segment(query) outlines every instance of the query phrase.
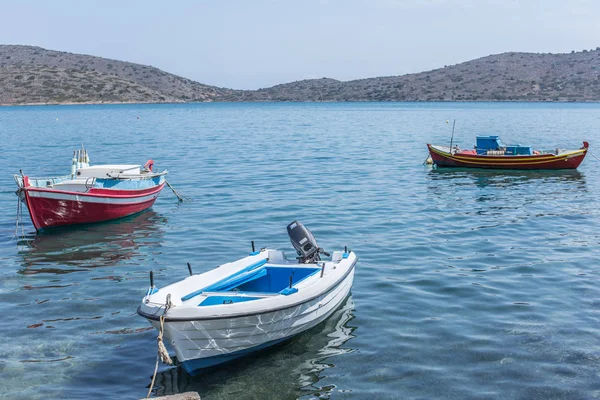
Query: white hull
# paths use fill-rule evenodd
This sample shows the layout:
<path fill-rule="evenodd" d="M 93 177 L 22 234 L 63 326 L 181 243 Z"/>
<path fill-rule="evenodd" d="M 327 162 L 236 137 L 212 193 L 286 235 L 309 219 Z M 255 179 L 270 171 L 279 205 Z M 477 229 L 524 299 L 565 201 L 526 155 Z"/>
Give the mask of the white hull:
<path fill-rule="evenodd" d="M 317 325 L 334 312 L 348 295 L 352 285 L 354 273 L 353 270 L 336 289 L 325 295 L 303 304 L 284 310 L 268 313 L 229 319 L 219 319 L 199 321 L 171 322 L 165 324 L 165 336 L 176 351 L 178 361 L 183 362 L 190 360 L 217 356 L 245 350 L 262 345 L 269 342 L 290 338 Z M 153 321 L 155 328 L 159 329 L 159 322 Z"/>

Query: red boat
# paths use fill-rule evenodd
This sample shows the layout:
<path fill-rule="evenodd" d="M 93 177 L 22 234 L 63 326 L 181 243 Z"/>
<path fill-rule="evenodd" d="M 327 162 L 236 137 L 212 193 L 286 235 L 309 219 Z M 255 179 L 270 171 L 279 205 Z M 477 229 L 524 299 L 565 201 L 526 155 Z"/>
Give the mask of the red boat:
<path fill-rule="evenodd" d="M 144 165 L 107 165 L 89 166 L 89 159 L 85 150 L 74 155 L 71 175 L 48 178 L 34 178 L 24 175 L 15 175 L 15 181 L 19 187 L 17 194 L 27 206 L 33 224 L 37 231 L 46 228 L 68 225 L 99 222 L 123 217 L 140 212 L 151 207 L 164 187 L 167 170 L 157 173 L 152 171 L 153 161 L 149 161 Z"/>
<path fill-rule="evenodd" d="M 589 143 L 583 141 L 583 147 L 575 150 L 534 150 L 530 147 L 518 145 L 504 145 L 497 136 L 477 136 L 477 146 L 473 149 L 461 149 L 456 146 L 452 147 L 427 144 L 433 163 L 440 167 L 454 167 L 500 169 L 554 170 L 563 169 L 577 169 L 587 154 Z"/>

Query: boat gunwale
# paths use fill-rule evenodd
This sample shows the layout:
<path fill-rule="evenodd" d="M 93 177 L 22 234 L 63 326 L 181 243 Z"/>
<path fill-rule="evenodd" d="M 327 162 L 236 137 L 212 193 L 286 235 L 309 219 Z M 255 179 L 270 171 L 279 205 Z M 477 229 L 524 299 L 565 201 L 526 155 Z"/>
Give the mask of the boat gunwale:
<path fill-rule="evenodd" d="M 457 153 L 453 154 L 442 149 L 443 146 L 428 144 L 429 149 L 442 156 L 460 160 L 461 161 L 467 161 L 479 159 L 483 159 L 493 161 L 525 161 L 533 159 L 544 162 L 553 161 L 557 161 L 564 158 L 571 158 L 587 152 L 588 148 L 583 148 L 562 152 L 558 154 L 543 154 L 521 155 L 499 155 L 477 154 L 463 154 Z"/>
<path fill-rule="evenodd" d="M 215 316 L 198 318 L 190 317 L 170 317 L 165 314 L 164 322 L 198 322 L 216 320 L 228 319 L 259 315 L 280 311 L 296 307 L 320 297 L 328 294 L 340 285 L 354 269 L 359 259 L 359 258 L 355 253 L 355 259 L 345 273 L 332 285 L 325 291 L 289 305 L 278 307 L 261 310 L 258 312 L 245 312 L 234 314 L 230 314 L 222 316 Z M 137 309 L 137 314 L 149 320 L 156 321 L 160 321 L 160 315 L 157 314 L 159 310 L 163 309 L 165 305 L 161 305 L 154 314 L 149 314 L 141 310 L 141 304 Z"/>
<path fill-rule="evenodd" d="M 84 178 L 88 179 L 90 178 L 108 180 L 145 180 L 167 175 L 170 172 L 166 169 L 160 172 L 141 173 L 137 175 L 122 175 L 102 177 L 85 177 L 77 176 L 77 178 L 83 180 Z M 69 174 L 65 175 L 56 176 L 48 177 L 36 177 L 25 175 L 31 180 L 52 180 L 56 179 L 67 180 L 74 180 L 74 178 Z M 19 187 L 22 187 L 23 183 L 23 176 L 20 174 L 13 174 L 14 179 Z M 42 188 L 38 186 L 30 186 L 34 187 Z"/>
<path fill-rule="evenodd" d="M 97 198 L 130 198 L 132 199 L 151 195 L 161 191 L 165 187 L 165 182 L 164 182 L 150 188 L 138 189 L 118 189 L 96 188 L 90 188 L 90 190 L 98 190 L 107 191 L 111 190 L 120 192 L 127 191 L 131 191 L 131 194 L 118 194 L 86 192 L 78 192 L 49 188 L 36 187 L 32 186 L 23 187 L 20 189 L 26 192 L 55 193 L 76 196 L 81 196 Z M 140 193 L 132 193 L 134 192 L 142 192 Z"/>

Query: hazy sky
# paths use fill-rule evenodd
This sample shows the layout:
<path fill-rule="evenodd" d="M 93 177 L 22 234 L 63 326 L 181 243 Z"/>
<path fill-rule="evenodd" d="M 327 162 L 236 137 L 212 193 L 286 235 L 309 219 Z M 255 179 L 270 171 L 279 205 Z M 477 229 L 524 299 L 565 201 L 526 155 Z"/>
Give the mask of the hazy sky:
<path fill-rule="evenodd" d="M 419 72 L 506 51 L 541 52 L 567 52 L 600 47 L 600 0 L 590 0 L 319 0 L 271 1 L 267 0 L 139 1 L 89 1 L 10 1 L 1 2 L 0 43 L 37 45 L 49 49 L 81 53 L 146 64 L 207 84 L 240 89 L 254 89 L 302 79 L 326 77 L 344 80 Z"/>

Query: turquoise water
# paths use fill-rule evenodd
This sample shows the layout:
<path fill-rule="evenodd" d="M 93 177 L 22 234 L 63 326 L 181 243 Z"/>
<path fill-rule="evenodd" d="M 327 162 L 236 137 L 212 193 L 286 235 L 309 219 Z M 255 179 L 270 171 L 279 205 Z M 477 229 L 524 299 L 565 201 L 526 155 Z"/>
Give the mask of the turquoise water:
<path fill-rule="evenodd" d="M 409 104 L 402 103 L 334 104 L 233 104 L 0 107 L 0 157 L 3 173 L 0 177 L 0 304 L 4 316 L 0 323 L 0 397 L 12 399 L 61 398 L 77 399 L 144 398 L 156 363 L 156 333 L 135 311 L 147 288 L 150 269 L 160 286 L 186 277 L 188 260 L 196 273 L 247 255 L 251 242 L 292 252 L 285 226 L 295 218 L 303 222 L 327 251 L 349 246 L 360 256 L 351 298 L 326 323 L 274 349 L 192 378 L 178 368 L 160 366 L 155 395 L 197 390 L 204 399 L 249 398 L 262 399 L 305 398 L 600 398 L 600 162 L 589 155 L 577 172 L 509 172 L 466 170 L 432 170 L 424 165 L 427 143 L 448 144 L 453 118 L 457 119 L 455 142 L 471 148 L 477 134 L 500 134 L 504 142 L 528 144 L 543 148 L 578 148 L 588 139 L 593 153 L 600 142 L 600 105 L 483 103 Z M 84 142 L 93 163 L 143 163 L 152 157 L 156 168 L 169 168 L 169 182 L 194 201 L 181 204 L 165 189 L 151 211 L 118 221 L 36 235 L 25 212 L 25 239 L 14 239 L 17 201 L 12 175 L 20 170 L 34 176 L 68 174 L 72 151 Z"/>

